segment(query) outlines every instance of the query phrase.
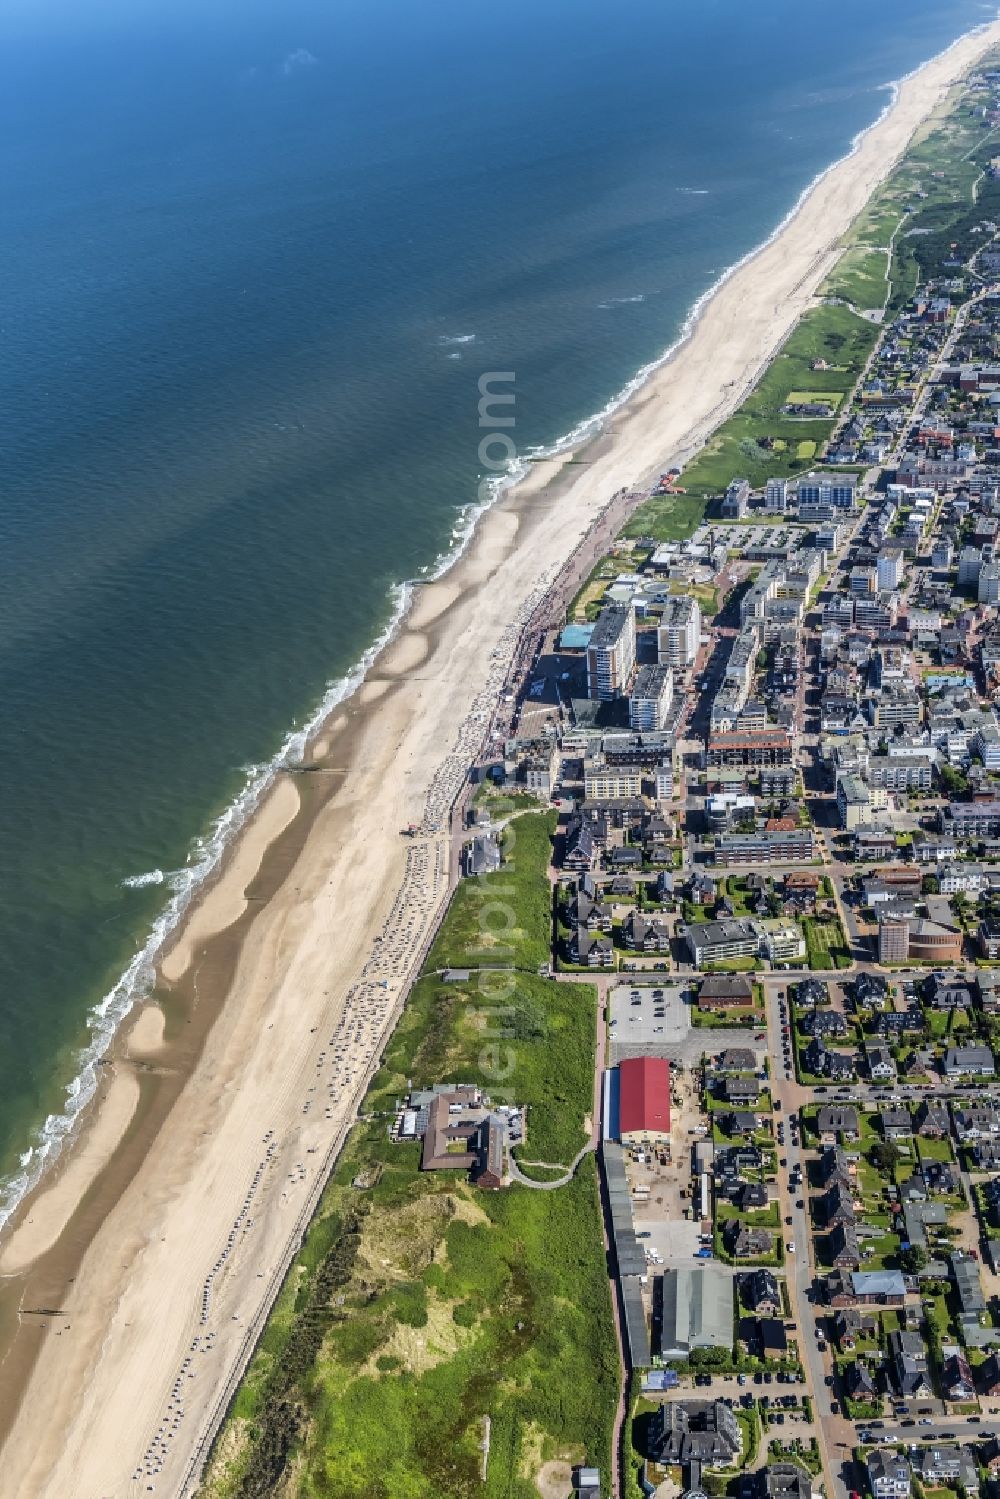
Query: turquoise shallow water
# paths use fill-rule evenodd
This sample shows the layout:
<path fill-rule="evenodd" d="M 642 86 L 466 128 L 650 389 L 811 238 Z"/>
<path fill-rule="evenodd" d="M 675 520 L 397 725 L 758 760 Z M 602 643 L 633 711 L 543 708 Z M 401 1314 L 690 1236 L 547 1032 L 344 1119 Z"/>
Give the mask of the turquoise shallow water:
<path fill-rule="evenodd" d="M 478 480 L 477 378 L 485 369 L 516 371 L 518 446 L 549 443 L 595 412 L 676 338 L 689 308 L 723 270 L 768 235 L 805 187 L 887 103 L 884 87 L 990 12 L 969 0 L 842 1 L 835 11 L 785 0 L 597 4 L 409 5 L 393 0 L 330 7 L 290 0 L 277 18 L 265 3 L 67 7 L 41 0 L 0 11 L 0 1064 L 0 1171 L 11 1174 L 46 1116 L 60 1114 L 94 1006 L 111 990 L 194 865 L 253 768 L 267 761 L 388 623 L 395 586 L 446 554 Z"/>

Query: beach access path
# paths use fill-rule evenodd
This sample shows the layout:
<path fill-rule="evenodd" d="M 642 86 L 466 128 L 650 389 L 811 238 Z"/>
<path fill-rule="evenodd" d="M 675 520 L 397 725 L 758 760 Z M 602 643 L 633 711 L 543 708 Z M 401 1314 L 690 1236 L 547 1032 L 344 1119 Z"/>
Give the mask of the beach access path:
<path fill-rule="evenodd" d="M 20 1326 L 0 1390 L 9 1424 L 1 1455 L 5 1491 L 27 1499 L 66 1493 L 80 1499 L 193 1492 L 199 1459 L 252 1327 L 259 1325 L 329 1154 L 346 1130 L 400 1000 L 409 963 L 436 921 L 449 887 L 449 810 L 492 710 L 520 629 L 568 555 L 613 493 L 691 455 L 740 400 L 803 311 L 838 256 L 837 240 L 944 93 L 1000 35 L 997 23 L 961 40 L 902 84 L 896 104 L 814 188 L 778 238 L 730 277 L 707 306 L 691 338 L 615 418 L 614 430 L 590 443 L 576 465 L 563 458 L 535 465 L 526 481 L 482 518 L 467 552 L 445 577 L 418 590 L 411 613 L 356 695 L 338 710 L 314 747 L 313 762 L 330 789 L 294 815 L 310 819 L 293 857 L 271 857 L 265 811 L 248 826 L 215 887 L 213 923 L 197 915 L 197 942 L 182 942 L 166 976 L 208 1004 L 213 983 L 225 980 L 216 1018 L 168 1116 L 120 1170 L 114 1152 L 89 1190 L 107 1203 L 74 1246 L 72 1212 L 58 1244 L 12 1274 L 28 1296 L 41 1280 L 65 1315 Z M 229 964 L 212 960 L 234 921 L 239 943 Z M 254 867 L 259 898 L 246 910 L 244 868 Z M 411 822 L 422 829 L 413 841 L 398 835 Z M 471 410 L 470 445 L 482 436 Z"/>

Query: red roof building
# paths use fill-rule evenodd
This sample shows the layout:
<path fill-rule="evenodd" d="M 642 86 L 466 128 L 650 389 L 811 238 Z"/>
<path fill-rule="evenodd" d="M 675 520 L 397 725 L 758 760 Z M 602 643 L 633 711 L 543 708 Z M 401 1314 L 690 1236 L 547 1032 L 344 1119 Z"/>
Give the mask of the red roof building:
<path fill-rule="evenodd" d="M 622 1060 L 619 1065 L 619 1131 L 622 1144 L 636 1144 L 668 1140 L 670 1133 L 670 1065 L 665 1058 L 639 1057 Z"/>

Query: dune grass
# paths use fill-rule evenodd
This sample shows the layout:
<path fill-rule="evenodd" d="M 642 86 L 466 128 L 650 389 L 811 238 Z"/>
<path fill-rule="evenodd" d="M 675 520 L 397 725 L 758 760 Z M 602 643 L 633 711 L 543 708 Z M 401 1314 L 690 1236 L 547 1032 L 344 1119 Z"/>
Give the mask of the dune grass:
<path fill-rule="evenodd" d="M 343 1499 L 538 1499 L 533 1479 L 541 1464 L 554 1458 L 597 1464 L 608 1481 L 618 1368 L 593 1156 L 585 1157 L 571 1183 L 548 1192 L 514 1186 L 495 1193 L 476 1191 L 461 1172 L 421 1173 L 419 1144 L 392 1144 L 387 1126 L 407 1085 L 463 1078 L 529 1105 L 525 1153 L 531 1160 L 570 1161 L 586 1138 L 585 1119 L 592 1105 L 596 993 L 592 985 L 544 980 L 531 970 L 548 912 L 549 813 L 516 818 L 511 866 L 477 884 L 513 883 L 517 919 L 508 972 L 446 985 L 429 967 L 415 986 L 299 1254 L 293 1265 L 216 1447 L 205 1490 L 207 1499 L 256 1499 L 273 1493 Z M 470 907 L 464 884 L 444 922 L 440 941 L 447 952 L 459 952 L 471 941 Z M 486 1482 L 481 1481 L 486 1417 L 490 1433 Z"/>

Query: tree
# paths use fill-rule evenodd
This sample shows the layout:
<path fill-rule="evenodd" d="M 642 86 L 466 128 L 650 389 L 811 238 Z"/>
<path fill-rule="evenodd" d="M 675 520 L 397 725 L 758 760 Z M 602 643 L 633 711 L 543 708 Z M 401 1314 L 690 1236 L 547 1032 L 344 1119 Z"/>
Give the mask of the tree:
<path fill-rule="evenodd" d="M 901 1158 L 899 1148 L 894 1142 L 885 1140 L 876 1142 L 871 1151 L 870 1156 L 871 1161 L 879 1170 L 888 1173 L 894 1170 Z"/>
<path fill-rule="evenodd" d="M 964 793 L 968 790 L 969 784 L 966 776 L 954 767 L 946 764 L 938 768 L 945 789 L 952 794 Z"/>
<path fill-rule="evenodd" d="M 924 1268 L 928 1261 L 927 1251 L 920 1245 L 911 1245 L 900 1253 L 899 1258 L 901 1268 L 908 1274 L 918 1274 L 920 1270 Z"/>

